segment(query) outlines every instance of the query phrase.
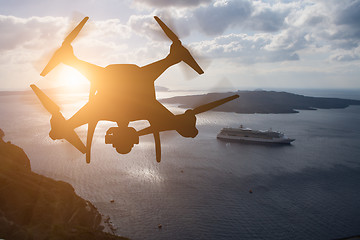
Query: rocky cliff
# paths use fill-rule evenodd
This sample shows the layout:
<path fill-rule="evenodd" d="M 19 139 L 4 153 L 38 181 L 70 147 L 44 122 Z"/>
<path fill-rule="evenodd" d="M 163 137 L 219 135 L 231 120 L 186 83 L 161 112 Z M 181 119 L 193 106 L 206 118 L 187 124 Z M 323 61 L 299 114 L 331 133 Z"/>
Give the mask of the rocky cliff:
<path fill-rule="evenodd" d="M 76 195 L 72 186 L 66 182 L 56 181 L 52 179 L 35 173 L 31 171 L 30 162 L 28 158 L 22 149 L 8 142 L 2 141 L 3 133 L 1 130 L 0 143 L 0 239 L 125 239 L 120 237 L 103 232 L 102 219 L 101 215 L 93 205 L 89 202 Z"/>

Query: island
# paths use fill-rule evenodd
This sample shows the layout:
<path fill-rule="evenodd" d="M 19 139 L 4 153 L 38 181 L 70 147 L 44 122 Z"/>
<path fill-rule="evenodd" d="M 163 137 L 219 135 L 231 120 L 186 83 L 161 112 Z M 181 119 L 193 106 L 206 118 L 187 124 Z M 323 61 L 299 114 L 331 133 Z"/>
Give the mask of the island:
<path fill-rule="evenodd" d="M 126 239 L 103 231 L 105 222 L 101 215 L 93 204 L 77 195 L 71 185 L 62 181 L 57 181 L 47 177 L 32 172 L 29 158 L 21 148 L 11 143 L 3 141 L 4 133 L 0 128 L 0 239 L 95 239 Z"/>
<path fill-rule="evenodd" d="M 163 99 L 160 100 L 161 103 L 168 104 L 177 104 L 182 108 L 194 108 L 200 105 L 226 97 L 236 94 L 238 94 L 239 98 L 213 109 L 214 111 L 229 112 L 252 114 L 253 113 L 298 113 L 298 110 L 334 109 L 345 108 L 351 105 L 360 105 L 360 101 L 358 100 L 343 99 L 337 98 L 312 97 L 285 92 L 267 91 L 259 90 L 257 91 L 243 91 L 220 93 L 211 93 L 200 95 L 195 95 L 181 96 Z"/>

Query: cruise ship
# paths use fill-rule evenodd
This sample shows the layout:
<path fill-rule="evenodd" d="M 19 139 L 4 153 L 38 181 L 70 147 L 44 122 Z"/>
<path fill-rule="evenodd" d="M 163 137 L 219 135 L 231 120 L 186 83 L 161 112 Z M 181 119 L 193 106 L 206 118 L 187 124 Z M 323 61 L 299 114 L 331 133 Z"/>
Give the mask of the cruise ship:
<path fill-rule="evenodd" d="M 290 138 L 286 137 L 283 133 L 270 130 L 265 131 L 259 130 L 254 130 L 247 128 L 243 128 L 242 124 L 239 128 L 223 128 L 217 136 L 218 139 L 228 141 L 238 141 L 242 142 L 261 143 L 272 143 L 285 144 L 289 144 L 295 140 Z"/>

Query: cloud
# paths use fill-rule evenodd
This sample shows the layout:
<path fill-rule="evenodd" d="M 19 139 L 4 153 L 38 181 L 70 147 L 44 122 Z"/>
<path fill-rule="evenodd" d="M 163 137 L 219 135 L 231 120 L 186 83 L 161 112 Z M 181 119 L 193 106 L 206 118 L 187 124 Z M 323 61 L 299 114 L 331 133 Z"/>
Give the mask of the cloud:
<path fill-rule="evenodd" d="M 334 47 L 345 49 L 353 49 L 358 47 L 360 43 L 360 14 L 359 16 L 360 8 L 360 1 L 346 1 L 341 4 L 339 3 L 336 4 L 337 8 L 334 11 L 334 18 L 333 22 L 336 27 L 336 29 L 329 37 L 333 42 Z"/>
<path fill-rule="evenodd" d="M 339 2 L 339 7 L 344 6 L 338 13 L 336 17 L 336 23 L 342 25 L 346 25 L 351 26 L 357 29 L 360 29 L 360 13 L 359 15 L 360 7 L 360 1 L 358 0 L 352 1 L 347 1 L 340 3 Z"/>
<path fill-rule="evenodd" d="M 212 2 L 212 0 L 170 0 L 172 1 L 166 0 L 134 0 L 134 3 L 137 4 L 144 5 L 152 7 L 160 8 L 175 7 L 194 7 L 198 6 L 202 4 L 207 4 Z"/>
<path fill-rule="evenodd" d="M 24 46 L 35 47 L 44 46 L 44 42 L 47 41 L 48 42 L 57 37 L 61 32 L 65 30 L 63 27 L 66 20 L 63 18 L 47 17 L 39 18 L 41 17 L 20 18 L 12 16 L 6 16 L 0 15 L 0 29 L 2 29 L 2 36 L 0 39 L 0 51 L 10 50 L 16 48 L 21 45 Z"/>
<path fill-rule="evenodd" d="M 215 35 L 222 34 L 228 27 L 233 26 L 241 25 L 251 14 L 253 10 L 250 2 L 246 0 L 240 0 L 236 1 L 216 1 L 213 5 L 200 7 L 195 10 L 193 14 L 195 19 L 203 32 L 209 35 Z"/>
<path fill-rule="evenodd" d="M 330 60 L 332 61 L 339 62 L 351 62 L 355 61 L 360 60 L 360 46 L 356 48 L 349 50 L 345 50 L 341 49 L 339 50 L 335 53 L 330 56 Z"/>
<path fill-rule="evenodd" d="M 312 17 L 312 19 L 318 17 L 318 21 L 314 25 L 309 21 L 304 23 L 303 27 L 307 28 L 307 31 L 312 31 L 317 42 L 325 42 L 333 49 L 353 49 L 360 45 L 360 19 L 359 15 L 360 7 L 360 1 L 349 0 L 339 1 L 329 0 L 331 1 L 320 1 L 306 8 L 301 12 L 305 12 L 308 9 L 313 9 L 317 11 L 307 11 L 312 14 L 307 16 L 308 18 Z"/>
<path fill-rule="evenodd" d="M 24 18 L 0 15 L 0 28 L 4 31 L 0 40 L 0 57 L 2 81 L 6 82 L 5 86 L 17 85 L 18 83 L 14 80 L 14 76 L 20 81 L 29 81 L 34 82 L 39 78 L 39 74 L 53 53 L 60 45 L 65 36 L 78 24 L 80 19 L 70 23 L 69 19 L 60 17 L 34 17 Z M 124 39 L 129 39 L 132 35 L 131 29 L 127 26 L 123 24 L 117 19 L 110 19 L 102 21 L 89 21 L 85 26 L 73 44 L 75 55 L 84 60 L 100 65 L 105 66 L 114 62 L 118 62 L 128 54 L 128 45 L 124 43 Z"/>
<path fill-rule="evenodd" d="M 187 37 L 190 33 L 191 27 L 193 27 L 192 20 L 186 16 L 182 15 L 182 12 L 171 12 L 167 10 L 157 10 L 147 15 L 132 15 L 127 23 L 127 25 L 131 28 L 133 32 L 142 37 L 146 37 L 148 41 L 170 41 L 154 18 L 154 16 L 158 16 L 180 39 Z"/>
<path fill-rule="evenodd" d="M 155 15 L 134 15 L 129 18 L 128 24 L 133 31 L 138 34 L 142 36 L 144 36 L 151 40 L 151 39 L 158 40 L 163 40 L 164 38 L 163 39 L 164 34 L 159 26 L 153 17 Z M 168 24 L 166 20 L 162 17 L 162 20 Z"/>
<path fill-rule="evenodd" d="M 347 0 L 340 2 L 334 0 L 326 1 L 257 1 L 241 0 L 233 1 L 218 0 L 208 4 L 196 5 L 195 7 L 184 10 L 177 10 L 168 5 L 147 15 L 132 15 L 128 22 L 128 26 L 139 35 L 147 37 L 149 41 L 156 41 L 163 40 L 164 35 L 157 24 L 153 19 L 153 15 L 159 15 L 166 24 L 170 26 L 182 39 L 193 32 L 202 33 L 213 38 L 207 41 L 192 44 L 195 48 L 215 58 L 230 58 L 240 62 L 249 64 L 259 62 L 275 62 L 299 60 L 302 54 L 310 49 L 322 49 L 327 48 L 332 61 L 358 60 L 357 53 L 334 56 L 334 50 L 339 49 L 351 50 L 359 47 L 358 28 L 359 24 L 357 10 L 360 6 L 359 1 Z M 220 35 L 230 31 L 235 34 Z"/>
<path fill-rule="evenodd" d="M 40 58 L 46 54 L 45 58 L 49 58 L 56 48 L 60 46 L 62 41 L 67 34 L 78 24 L 80 20 L 70 22 L 68 18 L 54 17 L 38 17 L 22 18 L 11 16 L 6 16 L 0 15 L 0 28 L 4 31 L 0 40 L 0 52 L 10 51 L 12 60 L 19 63 L 24 60 L 32 62 L 38 62 Z M 132 33 L 130 28 L 126 25 L 120 23 L 119 19 L 109 19 L 107 20 L 94 22 L 90 20 L 85 26 L 73 44 L 76 53 L 80 52 L 82 55 L 91 59 L 99 59 L 106 60 L 115 52 L 125 48 L 123 44 L 121 44 L 121 40 L 130 38 Z M 96 52 L 96 56 L 92 53 Z"/>
<path fill-rule="evenodd" d="M 242 0 L 238 1 L 220 1 L 216 2 L 212 5 L 199 7 L 193 11 L 193 16 L 197 21 L 201 31 L 209 35 L 216 36 L 223 34 L 226 30 L 230 29 L 235 32 L 264 32 L 273 33 L 274 40 L 268 48 L 281 48 L 294 51 L 304 49 L 311 46 L 321 47 L 328 45 L 332 49 L 353 49 L 359 46 L 360 38 L 360 0 L 328 1 L 293 1 L 289 2 L 253 1 Z"/>
<path fill-rule="evenodd" d="M 117 19 L 108 19 L 108 20 L 89 22 L 87 28 L 88 29 L 84 29 L 85 33 L 83 36 L 79 36 L 78 40 L 73 44 L 75 52 L 78 56 L 87 61 L 101 65 L 106 66 L 106 65 L 115 61 L 119 61 L 124 52 L 128 51 L 130 44 L 128 44 L 131 40 L 133 33 L 130 27 L 125 24 L 123 24 Z"/>
<path fill-rule="evenodd" d="M 298 28 L 291 28 L 284 30 L 279 33 L 275 35 L 271 35 L 272 39 L 271 43 L 264 47 L 264 50 L 273 51 L 279 51 L 281 50 L 293 52 L 303 49 L 307 47 L 311 41 L 311 37 L 308 37 L 307 33 Z"/>
<path fill-rule="evenodd" d="M 299 60 L 299 55 L 292 48 L 286 49 L 281 48 L 271 49 L 268 47 L 272 44 L 274 40 L 272 35 L 268 33 L 264 33 L 262 34 L 249 35 L 245 34 L 231 34 L 215 38 L 212 40 L 192 44 L 191 46 L 197 51 L 212 58 L 227 58 L 240 63 L 251 64 L 262 62 L 271 62 L 290 61 Z"/>
<path fill-rule="evenodd" d="M 244 28 L 256 31 L 269 32 L 275 32 L 280 30 L 284 27 L 285 23 L 285 19 L 291 11 L 291 7 L 294 7 L 290 4 L 283 4 L 279 3 L 274 5 L 270 5 L 269 3 L 264 3 L 256 1 L 253 4 L 253 11 L 250 17 L 249 17 L 244 25 Z"/>
<path fill-rule="evenodd" d="M 262 3 L 258 1 L 240 0 L 219 0 L 215 1 L 206 1 L 207 4 L 196 4 L 196 7 L 190 8 L 183 10 L 170 7 L 166 4 L 164 4 L 162 9 L 156 12 L 168 13 L 164 16 L 171 16 L 170 19 L 176 19 L 176 21 L 181 23 L 177 25 L 182 29 L 184 24 L 191 24 L 192 28 L 197 28 L 202 32 L 208 35 L 213 36 L 219 35 L 225 32 L 229 28 L 235 29 L 238 28 L 246 30 L 272 32 L 280 30 L 284 25 L 285 18 L 289 13 L 293 4 L 280 3 L 276 4 Z"/>
<path fill-rule="evenodd" d="M 345 54 L 341 55 L 336 55 L 331 57 L 331 59 L 332 61 L 345 62 L 355 61 L 360 59 L 360 56 L 352 54 Z"/>
<path fill-rule="evenodd" d="M 152 15 L 157 15 L 163 18 L 167 23 L 173 20 L 176 24 L 176 28 L 181 34 L 181 36 L 187 36 L 190 32 L 190 26 L 192 31 L 200 31 L 210 36 L 215 36 L 223 34 L 229 28 L 236 30 L 241 29 L 246 31 L 271 32 L 275 32 L 281 30 L 284 26 L 285 19 L 291 10 L 292 4 L 281 4 L 271 5 L 267 3 L 261 3 L 257 1 L 241 0 L 236 1 L 232 0 L 227 1 L 219 0 L 206 5 L 205 4 L 192 8 L 184 10 L 172 8 L 165 8 L 153 11 Z M 150 19 L 150 15 L 139 16 L 138 14 L 130 17 L 130 23 L 132 28 L 137 30 L 143 34 L 154 34 L 155 33 L 153 24 L 149 25 Z M 147 23 L 144 22 L 146 19 Z"/>
<path fill-rule="evenodd" d="M 360 0 L 296 0 L 292 1 L 278 0 L 197 0 L 193 1 L 135 0 L 136 7 L 129 2 L 113 5 L 90 1 L 91 9 L 101 7 L 103 14 L 92 16 L 74 45 L 75 54 L 81 59 L 103 66 L 112 63 L 135 63 L 143 65 L 166 56 L 170 43 L 152 16 L 157 15 L 186 43 L 193 42 L 189 47 L 203 55 L 207 55 L 215 61 L 231 62 L 238 66 L 258 63 L 269 66 L 273 62 L 280 70 L 284 65 L 328 63 L 323 69 L 329 68 L 334 69 L 338 66 L 355 66 L 360 60 Z M 44 52 L 52 51 L 61 44 L 63 38 L 77 22 L 72 25 L 67 17 L 21 17 L 0 15 L 0 27 L 2 34 L 0 41 L 0 61 L 3 65 L 2 69 L 25 69 L 30 73 L 31 63 L 41 57 Z M 29 16 L 29 11 L 22 9 L 20 13 Z M 61 6 L 65 9 L 63 2 L 56 1 L 57 6 Z M 39 15 L 44 11 L 34 11 Z M 28 3 L 24 8 L 31 8 Z M 94 21 L 96 16 L 103 16 Z M 16 66 L 24 63 L 25 67 Z M 120 5 L 123 12 L 119 14 Z M 17 9 L 16 3 L 12 8 Z M 108 19 L 110 14 L 113 19 Z M 302 69 L 302 65 L 297 68 Z"/>

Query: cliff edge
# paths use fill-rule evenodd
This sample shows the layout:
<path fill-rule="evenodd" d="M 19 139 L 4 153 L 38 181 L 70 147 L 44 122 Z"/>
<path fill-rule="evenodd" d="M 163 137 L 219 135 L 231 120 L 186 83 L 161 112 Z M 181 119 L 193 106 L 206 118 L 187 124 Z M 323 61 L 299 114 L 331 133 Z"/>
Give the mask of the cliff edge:
<path fill-rule="evenodd" d="M 0 128 L 0 239 L 126 239 L 107 233 L 103 232 L 102 217 L 98 211 L 90 202 L 83 199 L 76 194 L 73 187 L 68 183 L 61 181 L 57 181 L 32 172 L 29 159 L 21 148 L 3 140 L 4 133 Z"/>

